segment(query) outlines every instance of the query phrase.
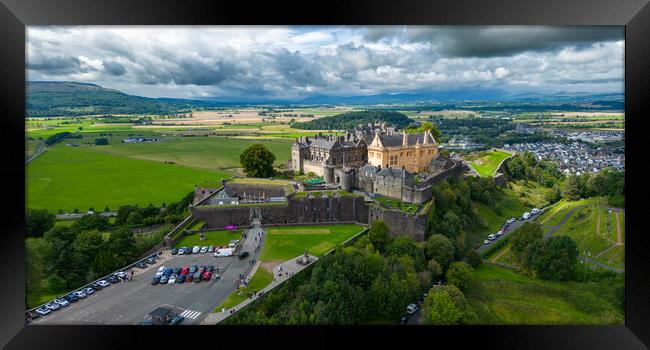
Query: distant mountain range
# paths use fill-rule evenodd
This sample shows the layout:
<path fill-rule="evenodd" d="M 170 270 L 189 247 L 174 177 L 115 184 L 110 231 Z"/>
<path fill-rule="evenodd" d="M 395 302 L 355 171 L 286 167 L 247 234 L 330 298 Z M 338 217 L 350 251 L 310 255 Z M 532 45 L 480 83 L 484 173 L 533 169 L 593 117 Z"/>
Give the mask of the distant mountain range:
<path fill-rule="evenodd" d="M 440 92 L 427 92 L 371 95 L 363 96 L 312 96 L 299 100 L 247 100 L 221 99 L 217 97 L 206 99 L 152 98 L 130 95 L 118 90 L 105 88 L 95 84 L 72 82 L 47 82 L 36 81 L 27 83 L 27 95 L 26 108 L 28 117 L 42 117 L 68 115 L 111 114 L 173 114 L 187 111 L 193 108 L 203 108 L 239 105 L 284 105 L 288 106 L 309 105 L 380 105 L 413 104 L 430 108 L 464 108 L 468 109 L 507 108 L 532 110 L 552 107 L 557 109 L 572 110 L 582 109 L 605 110 L 622 110 L 624 106 L 624 93 L 603 93 L 597 94 L 582 92 L 560 92 L 549 94 L 531 92 L 525 93 L 511 93 L 496 89 L 489 90 L 485 89 L 463 90 Z M 489 102 L 477 108 L 476 102 Z"/>

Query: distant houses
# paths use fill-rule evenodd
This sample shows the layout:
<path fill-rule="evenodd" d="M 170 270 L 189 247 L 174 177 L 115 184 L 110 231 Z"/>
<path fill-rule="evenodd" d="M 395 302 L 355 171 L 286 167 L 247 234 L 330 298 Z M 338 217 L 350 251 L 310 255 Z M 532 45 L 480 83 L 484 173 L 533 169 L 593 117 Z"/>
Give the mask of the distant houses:
<path fill-rule="evenodd" d="M 127 138 L 129 139 L 125 139 L 121 142 L 126 143 L 133 143 L 152 142 L 159 142 L 162 140 L 158 138 Z"/>

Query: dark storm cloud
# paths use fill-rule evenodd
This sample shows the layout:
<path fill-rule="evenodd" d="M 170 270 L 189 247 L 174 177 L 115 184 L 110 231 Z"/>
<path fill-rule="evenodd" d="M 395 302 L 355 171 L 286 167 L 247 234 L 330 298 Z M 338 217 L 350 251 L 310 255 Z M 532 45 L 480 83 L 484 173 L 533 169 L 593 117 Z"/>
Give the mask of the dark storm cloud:
<path fill-rule="evenodd" d="M 536 27 L 500 26 L 498 27 L 444 27 L 440 28 L 424 27 L 414 27 L 406 29 L 390 28 L 370 28 L 364 38 L 373 41 L 394 38 L 401 35 L 409 42 L 417 42 L 430 43 L 442 56 L 461 57 L 489 57 L 508 56 L 527 51 L 550 51 L 560 49 L 567 45 L 578 45 L 587 46 L 591 43 L 624 40 L 624 31 L 622 27 Z"/>
<path fill-rule="evenodd" d="M 116 62 L 106 61 L 108 62 L 103 62 L 103 64 L 105 71 L 109 74 L 113 76 L 120 76 L 125 74 L 126 70 L 123 65 L 117 62 Z"/>
<path fill-rule="evenodd" d="M 37 55 L 32 59 L 28 60 L 27 68 L 32 70 L 50 72 L 58 74 L 67 74 L 81 71 L 81 61 L 77 57 L 69 56 L 58 56 L 50 57 L 42 55 Z"/>

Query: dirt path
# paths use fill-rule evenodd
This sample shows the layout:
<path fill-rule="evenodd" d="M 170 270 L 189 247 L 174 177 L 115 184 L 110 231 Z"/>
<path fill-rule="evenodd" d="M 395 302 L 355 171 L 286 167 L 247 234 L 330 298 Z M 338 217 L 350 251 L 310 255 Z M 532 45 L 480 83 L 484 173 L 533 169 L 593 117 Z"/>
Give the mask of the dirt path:
<path fill-rule="evenodd" d="M 581 205 L 573 208 L 568 211 L 563 218 L 559 221 L 557 225 L 551 226 L 547 226 L 549 230 L 548 231 L 545 235 L 546 238 L 552 236 L 554 232 L 558 229 L 572 216 L 575 211 L 575 210 L 580 209 L 587 206 L 588 205 Z"/>
<path fill-rule="evenodd" d="M 506 248 L 508 249 L 505 249 L 500 253 L 494 257 L 491 261 L 492 263 L 496 263 L 498 259 L 502 257 L 506 253 L 510 250 L 510 247 Z"/>
<path fill-rule="evenodd" d="M 598 212 L 596 226 L 596 233 L 599 237 L 600 233 L 600 224 L 601 214 L 600 209 L 599 211 L 597 207 Z"/>
<path fill-rule="evenodd" d="M 622 240 L 620 224 L 619 211 L 617 211 L 619 210 L 615 211 L 616 221 L 617 240 L 617 244 L 623 244 Z"/>

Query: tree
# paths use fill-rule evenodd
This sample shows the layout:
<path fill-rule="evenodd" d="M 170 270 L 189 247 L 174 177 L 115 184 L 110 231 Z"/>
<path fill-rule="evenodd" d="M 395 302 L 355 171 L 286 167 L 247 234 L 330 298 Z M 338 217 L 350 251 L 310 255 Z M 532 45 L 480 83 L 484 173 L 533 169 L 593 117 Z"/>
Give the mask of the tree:
<path fill-rule="evenodd" d="M 430 259 L 427 264 L 427 269 L 431 272 L 432 276 L 432 278 L 436 279 L 440 278 L 443 274 L 443 271 L 439 263 L 434 259 Z"/>
<path fill-rule="evenodd" d="M 454 247 L 452 242 L 446 237 L 439 234 L 435 234 L 430 236 L 424 244 L 425 248 L 425 254 L 428 259 L 435 259 L 440 265 L 443 271 L 446 270 L 449 265 L 453 260 L 454 252 Z"/>
<path fill-rule="evenodd" d="M 464 295 L 457 289 L 453 286 L 434 286 L 429 292 L 423 304 L 422 311 L 423 322 L 426 324 L 437 325 L 453 325 L 458 324 L 464 313 Z"/>
<path fill-rule="evenodd" d="M 479 254 L 473 249 L 471 249 L 468 253 L 466 257 L 467 262 L 471 267 L 476 268 L 480 266 L 482 264 L 483 260 Z"/>
<path fill-rule="evenodd" d="M 556 236 L 550 238 L 538 241 L 529 247 L 524 264 L 528 268 L 534 270 L 539 278 L 551 280 L 568 280 L 573 278 L 577 261 L 578 253 L 577 246 L 574 240 L 568 236 Z"/>
<path fill-rule="evenodd" d="M 580 199 L 580 188 L 579 181 L 577 176 L 569 176 L 566 180 L 564 186 L 563 193 L 563 197 L 569 200 L 576 200 Z"/>
<path fill-rule="evenodd" d="M 143 220 L 143 216 L 138 211 L 134 211 L 130 213 L 129 214 L 127 218 L 126 223 L 126 224 L 131 225 L 137 225 L 142 224 Z"/>
<path fill-rule="evenodd" d="M 466 291 L 470 286 L 471 281 L 472 277 L 472 268 L 464 262 L 453 262 L 450 266 L 446 273 L 447 283 L 455 286 L 462 291 Z"/>
<path fill-rule="evenodd" d="M 100 137 L 95 139 L 95 145 L 108 145 L 108 139 L 104 137 Z"/>
<path fill-rule="evenodd" d="M 527 252 L 527 248 L 531 245 L 542 239 L 543 235 L 543 232 L 540 225 L 538 223 L 530 222 L 526 222 L 512 235 L 511 242 L 511 250 L 516 258 L 520 261 L 524 260 Z"/>
<path fill-rule="evenodd" d="M 247 176 L 254 177 L 270 177 L 273 173 L 273 164 L 276 159 L 275 155 L 262 144 L 254 144 L 243 151 L 240 156 L 240 162 Z"/>
<path fill-rule="evenodd" d="M 110 209 L 107 205 L 104 209 L 104 212 L 110 212 Z"/>
<path fill-rule="evenodd" d="M 55 215 L 50 213 L 45 209 L 28 209 L 26 212 L 26 220 L 27 236 L 32 237 L 42 237 L 45 232 L 51 229 L 54 225 L 55 219 Z"/>
<path fill-rule="evenodd" d="M 368 232 L 368 236 L 370 241 L 374 247 L 376 249 L 380 252 L 384 252 L 388 243 L 390 242 L 389 229 L 385 222 L 381 220 L 374 222 L 371 226 Z"/>
<path fill-rule="evenodd" d="M 107 248 L 112 253 L 119 265 L 126 265 L 128 262 L 137 257 L 136 244 L 133 234 L 130 230 L 122 228 L 112 231 L 107 243 Z"/>

